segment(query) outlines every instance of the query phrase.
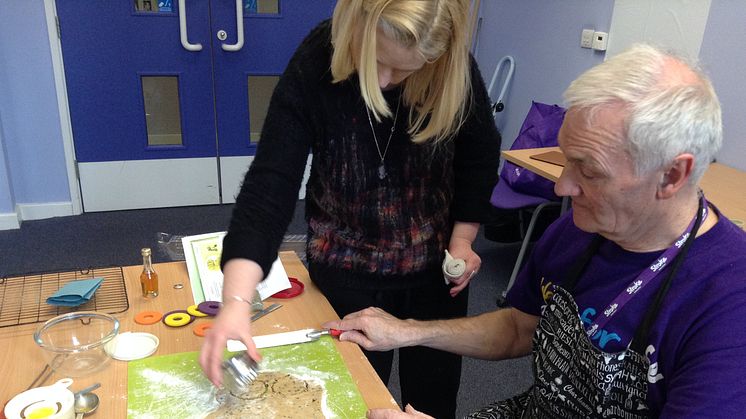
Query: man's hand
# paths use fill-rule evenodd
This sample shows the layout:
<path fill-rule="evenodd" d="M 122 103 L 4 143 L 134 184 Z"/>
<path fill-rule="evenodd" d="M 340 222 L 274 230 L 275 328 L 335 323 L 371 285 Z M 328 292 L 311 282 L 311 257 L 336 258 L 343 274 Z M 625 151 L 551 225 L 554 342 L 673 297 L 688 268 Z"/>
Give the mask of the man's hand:
<path fill-rule="evenodd" d="M 393 409 L 372 409 L 367 412 L 367 419 L 378 419 L 419 418 L 427 418 L 434 419 L 433 417 L 425 414 L 416 410 L 410 405 L 408 404 L 405 408 L 404 412 Z"/>
<path fill-rule="evenodd" d="M 399 319 L 379 308 L 371 307 L 363 310 L 349 314 L 342 319 L 324 323 L 323 328 L 332 328 L 344 331 L 339 337 L 340 340 L 353 342 L 368 350 L 385 351 L 404 346 L 411 346 L 407 327 L 411 321 Z"/>

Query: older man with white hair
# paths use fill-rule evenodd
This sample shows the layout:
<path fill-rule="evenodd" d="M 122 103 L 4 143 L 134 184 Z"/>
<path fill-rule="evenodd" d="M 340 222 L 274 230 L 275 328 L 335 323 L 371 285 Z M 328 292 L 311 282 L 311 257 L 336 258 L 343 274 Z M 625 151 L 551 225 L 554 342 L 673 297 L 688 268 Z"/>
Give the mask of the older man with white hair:
<path fill-rule="evenodd" d="M 429 321 L 399 320 L 374 307 L 352 314 L 327 326 L 345 330 L 340 339 L 356 342 L 367 349 L 380 350 L 420 344 L 482 359 L 506 359 L 533 353 L 535 378 L 531 389 L 512 399 L 492 404 L 472 414 L 473 418 L 581 418 L 594 417 L 639 418 L 647 417 L 692 418 L 739 417 L 746 402 L 746 382 L 742 368 L 746 354 L 746 234 L 710 204 L 696 185 L 722 144 L 721 109 L 709 79 L 685 59 L 651 46 L 639 44 L 580 75 L 564 93 L 568 111 L 559 134 L 559 144 L 568 161 L 554 189 L 558 195 L 572 197 L 572 209 L 546 230 L 507 297 L 512 307 L 461 319 Z M 374 418 L 421 416 L 409 405 L 405 412 L 381 410 L 369 413 Z"/>

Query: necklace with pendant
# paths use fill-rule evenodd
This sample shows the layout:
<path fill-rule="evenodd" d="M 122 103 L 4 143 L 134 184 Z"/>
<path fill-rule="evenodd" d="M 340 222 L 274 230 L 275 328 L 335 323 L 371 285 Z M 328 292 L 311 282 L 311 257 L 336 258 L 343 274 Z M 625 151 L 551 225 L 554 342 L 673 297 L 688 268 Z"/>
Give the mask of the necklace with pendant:
<path fill-rule="evenodd" d="M 388 139 L 382 153 L 372 122 L 369 109 L 366 104 L 366 112 L 369 122 L 370 127 L 373 135 L 374 141 L 380 160 L 378 171 L 378 176 L 380 180 L 385 179 L 387 175 L 385 167 L 385 158 L 391 141 L 395 130 L 401 99 L 401 95 L 397 102 L 397 106 L 394 119 L 390 131 Z"/>

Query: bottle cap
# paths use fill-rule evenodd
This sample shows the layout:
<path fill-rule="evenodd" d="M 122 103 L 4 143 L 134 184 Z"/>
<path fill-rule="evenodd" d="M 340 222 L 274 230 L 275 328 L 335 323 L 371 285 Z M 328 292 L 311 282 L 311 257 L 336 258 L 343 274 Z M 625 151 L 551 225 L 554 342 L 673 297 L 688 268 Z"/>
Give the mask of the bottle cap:
<path fill-rule="evenodd" d="M 142 256 L 150 256 L 151 254 L 151 249 L 149 248 L 142 248 L 141 251 Z"/>

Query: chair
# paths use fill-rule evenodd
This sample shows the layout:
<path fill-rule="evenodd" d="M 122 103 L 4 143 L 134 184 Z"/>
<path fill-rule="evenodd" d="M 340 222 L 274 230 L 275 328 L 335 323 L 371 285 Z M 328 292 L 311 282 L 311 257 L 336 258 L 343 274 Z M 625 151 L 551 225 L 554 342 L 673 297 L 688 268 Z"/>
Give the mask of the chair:
<path fill-rule="evenodd" d="M 506 290 L 502 296 L 502 300 L 498 297 L 498 305 L 504 306 L 504 297 L 512 286 L 520 269 L 537 222 L 541 213 L 550 207 L 561 207 L 560 199 L 553 193 L 554 183 L 526 169 L 506 161 L 500 175 L 500 180 L 493 190 L 490 202 L 494 207 L 504 210 L 518 210 L 521 216 L 527 210 L 533 212 L 525 233 L 523 229 L 524 221 L 520 220 L 522 244 Z M 520 149 L 553 146 L 557 146 L 557 136 L 565 114 L 565 109 L 559 106 L 546 104 L 533 101 L 517 137 L 513 143 L 511 149 Z"/>
<path fill-rule="evenodd" d="M 498 299 L 498 306 L 503 307 L 507 305 L 505 299 L 507 293 L 513 285 L 520 269 L 525 256 L 538 220 L 541 213 L 547 209 L 561 206 L 561 202 L 547 199 L 543 197 L 517 192 L 509 186 L 507 182 L 501 177 L 494 189 L 490 199 L 491 204 L 495 207 L 502 210 L 518 210 L 520 218 L 521 239 L 522 243 L 518 254 L 506 289 Z M 524 229 L 523 214 L 529 210 L 532 214 L 528 226 Z"/>

